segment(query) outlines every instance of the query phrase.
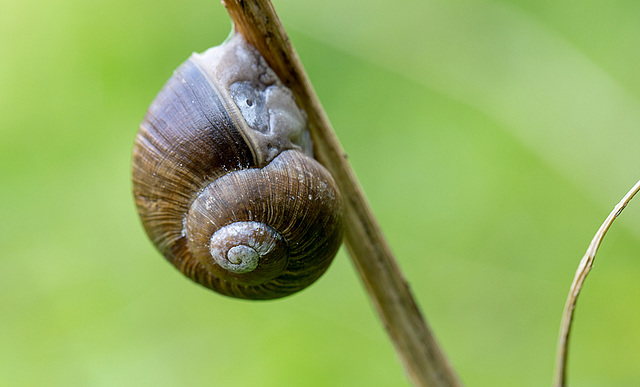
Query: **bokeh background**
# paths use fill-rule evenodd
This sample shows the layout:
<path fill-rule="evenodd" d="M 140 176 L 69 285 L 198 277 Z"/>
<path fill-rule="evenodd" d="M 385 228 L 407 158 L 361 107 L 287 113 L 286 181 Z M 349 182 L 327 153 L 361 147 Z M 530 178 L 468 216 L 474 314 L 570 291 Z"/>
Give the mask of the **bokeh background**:
<path fill-rule="evenodd" d="M 640 176 L 640 1 L 506 0 L 313 1 L 274 0 L 276 6 L 420 304 L 455 368 L 468 386 L 537 386 L 550 384 L 560 315 L 572 275 L 591 237 L 612 207 Z M 153 1 L 1 0 L 0 21 L 0 386 L 125 386 L 400 386 L 409 384 L 344 250 L 320 282 L 297 295 L 273 302 L 248 302 L 223 298 L 188 281 L 161 258 L 142 232 L 130 192 L 130 153 L 134 137 L 147 106 L 175 68 L 192 53 L 220 43 L 231 29 L 227 14 L 217 0 Z M 633 386 L 640 382 L 640 203 L 632 203 L 606 238 L 578 305 L 569 361 L 569 380 L 576 386 Z"/>

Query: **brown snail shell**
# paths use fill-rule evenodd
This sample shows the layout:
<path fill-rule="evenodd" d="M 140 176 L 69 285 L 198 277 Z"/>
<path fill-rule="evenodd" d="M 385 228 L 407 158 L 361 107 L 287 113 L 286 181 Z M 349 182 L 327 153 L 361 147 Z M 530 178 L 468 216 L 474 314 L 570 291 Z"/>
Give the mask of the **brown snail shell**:
<path fill-rule="evenodd" d="M 255 49 L 239 34 L 227 42 L 202 54 L 194 54 L 178 68 L 151 105 L 140 127 L 133 151 L 133 190 L 136 204 L 147 234 L 167 260 L 191 279 L 224 295 L 250 299 L 269 299 L 283 297 L 307 287 L 326 271 L 342 241 L 341 195 L 330 173 L 312 157 L 312 146 L 306 127 L 306 114 L 296 106 L 292 93 L 284 86 Z"/>

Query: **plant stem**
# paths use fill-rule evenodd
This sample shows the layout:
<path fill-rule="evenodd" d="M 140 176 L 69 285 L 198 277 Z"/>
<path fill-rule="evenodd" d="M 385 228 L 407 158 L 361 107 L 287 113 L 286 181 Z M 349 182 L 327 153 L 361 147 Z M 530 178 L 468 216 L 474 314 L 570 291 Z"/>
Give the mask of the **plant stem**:
<path fill-rule="evenodd" d="M 266 0 L 223 0 L 238 33 L 242 34 L 262 55 L 284 83 L 294 92 L 297 102 L 308 114 L 310 134 L 314 142 L 315 156 L 332 174 L 340 188 L 346 202 L 344 218 L 346 226 L 345 243 L 352 260 L 410 378 L 416 386 L 459 386 L 460 382 L 426 323 L 395 260 L 343 150 L 295 51 L 270 1 Z"/>
<path fill-rule="evenodd" d="M 571 330 L 574 312 L 578 297 L 583 286 L 584 282 L 594 263 L 596 253 L 606 233 L 614 221 L 624 209 L 629 202 L 640 189 L 640 182 L 639 180 L 614 208 L 598 230 L 594 236 L 583 257 L 580 262 L 571 285 L 564 309 L 560 328 L 560 332 L 557 346 L 556 365 L 554 376 L 554 387 L 562 387 L 566 386 L 566 370 L 567 362 L 569 337 Z"/>

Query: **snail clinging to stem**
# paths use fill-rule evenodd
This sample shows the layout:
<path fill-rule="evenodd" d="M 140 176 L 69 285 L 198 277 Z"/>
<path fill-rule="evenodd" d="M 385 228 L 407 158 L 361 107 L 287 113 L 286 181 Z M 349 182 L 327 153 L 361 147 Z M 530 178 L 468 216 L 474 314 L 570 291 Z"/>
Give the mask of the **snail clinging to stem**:
<path fill-rule="evenodd" d="M 293 94 L 282 83 L 260 55 L 239 33 L 223 44 L 191 57 L 177 69 L 151 105 L 140 127 L 133 150 L 133 188 L 136 205 L 146 232 L 165 258 L 192 280 L 227 296 L 250 299 L 270 299 L 283 297 L 307 287 L 325 272 L 342 242 L 341 195 L 330 173 L 313 158 L 313 145 L 306 129 L 306 113 L 297 107 Z"/>

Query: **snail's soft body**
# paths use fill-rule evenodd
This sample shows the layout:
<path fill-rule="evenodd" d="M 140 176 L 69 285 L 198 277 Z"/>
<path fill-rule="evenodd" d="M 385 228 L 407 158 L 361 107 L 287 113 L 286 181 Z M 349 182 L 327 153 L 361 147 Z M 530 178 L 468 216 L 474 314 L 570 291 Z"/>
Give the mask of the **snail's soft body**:
<path fill-rule="evenodd" d="M 269 299 L 283 297 L 307 287 L 324 273 L 342 241 L 341 196 L 329 172 L 312 157 L 312 144 L 306 128 L 306 114 L 297 107 L 291 91 L 284 86 L 255 49 L 239 34 L 228 41 L 201 54 L 194 54 L 178 68 L 151 105 L 140 127 L 133 151 L 133 188 L 136 204 L 146 232 L 163 255 L 178 269 L 196 282 L 225 295 L 251 299 Z"/>

